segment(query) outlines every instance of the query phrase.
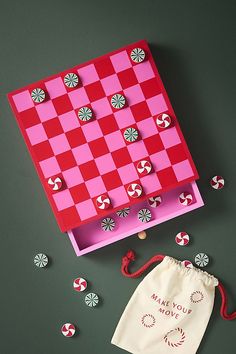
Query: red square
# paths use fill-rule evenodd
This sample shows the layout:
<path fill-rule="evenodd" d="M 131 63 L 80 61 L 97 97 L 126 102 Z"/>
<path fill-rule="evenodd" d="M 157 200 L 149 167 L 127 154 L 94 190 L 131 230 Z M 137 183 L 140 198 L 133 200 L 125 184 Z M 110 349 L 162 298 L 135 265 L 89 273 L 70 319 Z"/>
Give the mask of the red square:
<path fill-rule="evenodd" d="M 47 141 L 43 141 L 45 142 L 42 142 L 33 146 L 33 151 L 36 156 L 38 161 L 41 161 L 49 158 L 53 156 L 54 156 L 54 154 L 51 147 L 50 143 Z"/>
<path fill-rule="evenodd" d="M 112 155 L 113 160 L 117 168 L 124 166 L 132 162 L 131 156 L 130 155 L 126 147 L 125 147 L 111 153 Z"/>
<path fill-rule="evenodd" d="M 137 104 L 131 106 L 130 108 L 132 112 L 135 119 L 135 121 L 140 121 L 144 119 L 148 118 L 152 116 L 147 104 L 145 101 L 144 101 Z"/>
<path fill-rule="evenodd" d="M 96 177 L 99 176 L 99 172 L 97 168 L 96 164 L 93 160 L 91 161 L 90 161 L 80 165 L 79 168 L 83 177 L 84 181 L 86 181 L 88 180 Z"/>
<path fill-rule="evenodd" d="M 80 219 L 77 211 L 75 207 L 76 206 L 73 206 L 66 209 L 60 211 L 60 225 L 62 230 L 69 230 L 71 229 L 80 223 Z"/>
<path fill-rule="evenodd" d="M 29 109 L 28 109 L 20 113 L 20 115 L 21 121 L 25 129 L 26 129 L 35 125 L 39 123 L 41 123 L 39 117 L 35 108 L 34 107 Z"/>
<path fill-rule="evenodd" d="M 119 130 L 119 128 L 115 119 L 113 115 L 109 115 L 109 116 L 104 117 L 98 120 L 99 125 L 102 131 L 103 135 L 109 134 L 117 130 Z"/>
<path fill-rule="evenodd" d="M 127 69 L 118 73 L 117 74 L 118 77 L 122 87 L 122 89 L 126 89 L 127 88 L 135 85 L 138 84 L 138 81 L 134 73 L 133 68 L 128 68 L 130 69 Z"/>
<path fill-rule="evenodd" d="M 101 60 L 96 62 L 95 65 L 96 70 L 100 79 L 102 79 L 106 77 L 115 73 L 115 71 L 111 62 L 110 58 L 105 58 Z"/>
<path fill-rule="evenodd" d="M 171 162 L 171 164 L 175 164 L 185 160 L 187 159 L 187 156 L 182 144 L 177 144 L 179 145 L 176 145 L 167 149 L 166 150 L 168 155 Z"/>
<path fill-rule="evenodd" d="M 83 183 L 81 184 L 80 184 L 71 188 L 70 187 L 70 192 L 74 202 L 75 202 L 75 204 L 79 203 L 86 200 L 90 199 L 90 196 L 87 189 L 85 184 Z"/>
<path fill-rule="evenodd" d="M 85 137 L 81 128 L 76 128 L 76 129 L 69 131 L 65 133 L 66 136 L 68 141 L 71 148 L 74 148 L 85 143 L 86 143 L 86 141 Z"/>
<path fill-rule="evenodd" d="M 167 187 L 169 187 L 174 184 L 178 183 L 178 182 L 174 173 L 172 167 L 168 167 L 168 168 L 162 170 L 157 173 L 158 178 L 161 184 L 162 188 Z"/>
<path fill-rule="evenodd" d="M 63 153 L 56 156 L 56 158 L 62 171 L 69 169 L 73 167 L 77 166 L 77 164 L 73 155 L 71 151 L 67 151 Z"/>
<path fill-rule="evenodd" d="M 55 136 L 63 133 L 64 132 L 59 120 L 57 119 L 59 118 L 54 118 L 42 123 L 47 134 L 48 138 L 51 138 Z"/>
<path fill-rule="evenodd" d="M 149 154 L 150 155 L 160 151 L 164 150 L 164 147 L 160 137 L 159 134 L 156 134 L 156 135 L 149 137 L 145 139 L 143 139 L 145 146 Z"/>
<path fill-rule="evenodd" d="M 90 142 L 88 144 L 92 153 L 94 158 L 104 155 L 110 152 L 105 141 L 103 137 L 98 139 L 97 139 Z"/>
<path fill-rule="evenodd" d="M 140 84 L 141 87 L 144 95 L 146 99 L 150 98 L 161 93 L 162 92 L 161 89 L 158 84 L 156 78 L 154 78 L 149 80 L 148 80 L 141 83 Z"/>
<path fill-rule="evenodd" d="M 59 97 L 53 99 L 52 102 L 56 111 L 58 115 L 61 115 L 72 110 L 73 110 L 72 104 L 71 103 L 69 99 L 67 94 L 66 94 Z"/>
<path fill-rule="evenodd" d="M 119 187 L 123 185 L 119 175 L 117 171 L 115 170 L 113 171 L 112 171 L 103 175 L 102 178 L 106 188 L 108 191 Z"/>
<path fill-rule="evenodd" d="M 88 97 L 90 101 L 90 102 L 98 100 L 106 96 L 102 86 L 100 82 L 101 81 L 97 81 L 97 82 L 87 85 L 85 87 L 86 92 Z"/>

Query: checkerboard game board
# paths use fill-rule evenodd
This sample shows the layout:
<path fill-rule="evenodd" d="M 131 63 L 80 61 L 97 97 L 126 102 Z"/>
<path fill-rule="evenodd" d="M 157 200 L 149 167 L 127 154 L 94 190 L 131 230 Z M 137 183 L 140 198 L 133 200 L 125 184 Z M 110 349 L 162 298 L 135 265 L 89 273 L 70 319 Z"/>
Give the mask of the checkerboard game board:
<path fill-rule="evenodd" d="M 197 179 L 198 175 L 180 128 L 146 41 L 140 41 L 93 60 L 27 86 L 7 95 L 43 186 L 61 230 L 66 231 L 98 219 L 117 210 L 145 200 L 149 197 L 168 191 Z M 172 124 L 168 129 L 162 129 L 157 126 L 155 119 L 159 113 L 167 113 L 172 117 Z M 147 160 L 152 162 L 152 173 L 140 177 L 136 167 L 139 160 Z M 77 115 L 78 109 L 85 106 L 92 109 L 94 117 L 91 121 L 83 122 L 79 120 Z M 130 198 L 127 192 L 128 185 L 133 182 L 141 185 L 144 191 L 138 199 Z M 139 140 L 129 144 L 124 138 L 123 133 L 127 127 L 135 127 L 139 133 Z M 99 210 L 96 206 L 96 199 L 101 193 L 109 196 L 112 206 L 106 210 Z M 133 48 L 142 48 L 147 55 L 142 63 L 134 63 L 129 56 Z M 67 87 L 63 80 L 66 73 L 76 73 L 79 77 L 79 86 L 72 88 Z M 118 92 L 126 98 L 126 106 L 118 110 L 111 105 L 111 97 Z M 36 104 L 31 97 L 31 91 L 38 87 L 42 88 L 46 93 L 46 101 Z M 63 189 L 53 192 L 48 186 L 49 177 L 60 177 L 63 181 Z"/>

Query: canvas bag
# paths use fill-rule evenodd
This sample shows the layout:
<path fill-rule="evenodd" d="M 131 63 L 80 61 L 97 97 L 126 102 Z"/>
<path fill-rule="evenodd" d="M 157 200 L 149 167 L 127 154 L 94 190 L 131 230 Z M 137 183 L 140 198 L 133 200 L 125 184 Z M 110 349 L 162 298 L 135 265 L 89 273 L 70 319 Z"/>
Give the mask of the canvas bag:
<path fill-rule="evenodd" d="M 210 318 L 214 303 L 215 291 L 216 285 L 220 292 L 222 300 L 221 311 L 221 316 L 225 319 L 231 320 L 236 318 L 236 311 L 230 315 L 227 314 L 227 300 L 225 291 L 223 285 L 213 276 L 197 268 L 187 268 L 174 258 L 162 255 L 157 255 L 152 258 L 142 267 L 137 271 L 131 274 L 128 269 L 129 263 L 135 259 L 135 255 L 133 251 L 129 251 L 122 259 L 122 271 L 123 275 L 133 278 L 137 278 L 154 263 L 161 262 L 143 279 L 134 292 L 121 317 L 114 334 L 111 343 L 131 353 L 138 354 L 166 354 L 178 352 L 178 354 L 192 354 L 196 353 Z"/>

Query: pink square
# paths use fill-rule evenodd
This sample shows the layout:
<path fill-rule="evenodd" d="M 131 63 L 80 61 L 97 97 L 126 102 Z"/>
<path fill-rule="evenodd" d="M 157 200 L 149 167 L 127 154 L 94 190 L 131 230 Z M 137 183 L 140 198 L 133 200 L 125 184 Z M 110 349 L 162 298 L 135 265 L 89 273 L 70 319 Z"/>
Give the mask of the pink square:
<path fill-rule="evenodd" d="M 77 128 L 80 126 L 79 121 L 76 115 L 75 111 L 71 111 L 69 112 L 68 112 L 59 116 L 59 119 L 65 133 L 69 131 Z"/>
<path fill-rule="evenodd" d="M 162 141 L 165 148 L 169 148 L 173 146 L 177 145 L 182 142 L 181 141 L 177 131 L 175 127 L 173 127 L 162 131 L 161 133 L 160 131 L 160 136 Z"/>
<path fill-rule="evenodd" d="M 63 171 L 63 175 L 67 188 L 71 188 L 72 187 L 80 184 L 84 182 L 80 171 L 78 167 L 74 167 L 65 171 Z"/>
<path fill-rule="evenodd" d="M 140 102 L 145 101 L 145 97 L 144 96 L 141 88 L 139 84 L 132 86 L 124 90 L 125 97 L 127 98 L 128 104 L 130 106 L 131 106 Z"/>
<path fill-rule="evenodd" d="M 123 186 L 120 187 L 116 188 L 109 191 L 109 196 L 111 200 L 113 208 L 119 207 L 120 206 L 130 201 L 129 200 L 126 190 Z"/>
<path fill-rule="evenodd" d="M 142 137 L 142 139 L 144 139 L 154 135 L 158 134 L 158 130 L 154 121 L 152 117 L 150 118 L 148 118 L 137 123 L 137 126 L 140 133 Z"/>
<path fill-rule="evenodd" d="M 112 133 L 104 136 L 104 138 L 107 144 L 110 151 L 112 152 L 121 148 L 125 146 L 126 146 L 124 139 L 120 131 L 116 131 Z"/>
<path fill-rule="evenodd" d="M 52 101 L 47 101 L 35 106 L 36 109 L 40 119 L 43 122 L 48 120 L 57 116 L 57 114 L 53 104 Z"/>
<path fill-rule="evenodd" d="M 136 123 L 133 115 L 129 107 L 122 109 L 114 113 L 114 115 L 116 119 L 116 121 L 120 129 L 127 127 Z"/>
<path fill-rule="evenodd" d="M 101 83 L 106 94 L 108 96 L 112 94 L 122 90 L 122 88 L 119 80 L 116 74 L 112 75 L 111 75 L 101 80 Z"/>
<path fill-rule="evenodd" d="M 87 141 L 89 142 L 94 140 L 103 136 L 103 134 L 97 121 L 96 120 L 94 121 L 89 122 L 81 127 L 85 136 Z"/>
<path fill-rule="evenodd" d="M 89 147 L 87 143 L 82 145 L 81 145 L 73 149 L 72 148 L 72 152 L 78 165 L 80 165 L 89 161 L 93 160 L 93 156 Z"/>
<path fill-rule="evenodd" d="M 137 65 L 133 67 L 133 69 L 136 75 L 138 82 L 142 82 L 150 79 L 156 76 L 153 71 L 153 70 L 149 61 L 144 61 L 141 65 Z"/>
<path fill-rule="evenodd" d="M 106 116 L 110 115 L 112 112 L 111 106 L 107 98 L 105 97 L 103 98 L 98 100 L 91 103 L 91 106 L 94 112 L 95 118 L 98 119 L 99 119 Z"/>
<path fill-rule="evenodd" d="M 23 111 L 30 108 L 34 107 L 34 103 L 33 102 L 29 91 L 27 90 L 25 91 L 24 91 L 15 95 L 12 97 L 18 111 L 19 112 Z"/>
<path fill-rule="evenodd" d="M 173 169 L 175 174 L 178 181 L 181 181 L 188 178 L 193 176 L 194 174 L 194 173 L 190 164 L 188 160 L 184 160 L 186 161 L 183 161 L 174 165 L 173 164 Z"/>
<path fill-rule="evenodd" d="M 86 186 L 91 198 L 95 197 L 106 192 L 106 188 L 101 177 L 102 176 L 97 176 L 99 177 L 93 178 L 85 182 Z"/>
<path fill-rule="evenodd" d="M 146 100 L 147 103 L 151 113 L 153 115 L 159 114 L 167 110 L 168 108 L 165 102 L 164 98 L 162 94 L 158 94 L 160 95 L 153 96 L 153 97 Z"/>
<path fill-rule="evenodd" d="M 50 99 L 52 99 L 58 97 L 67 93 L 65 86 L 61 77 L 59 77 L 52 80 L 45 82 L 45 85 L 47 89 Z"/>
<path fill-rule="evenodd" d="M 57 174 L 61 172 L 59 165 L 55 157 L 54 156 L 52 157 L 47 159 L 40 162 L 39 163 L 42 171 L 45 178 L 48 178 Z"/>
<path fill-rule="evenodd" d="M 74 109 L 79 108 L 88 104 L 89 103 L 89 99 L 84 88 L 82 87 L 68 93 L 68 95 Z"/>
<path fill-rule="evenodd" d="M 87 200 L 80 203 L 76 204 L 76 208 L 80 217 L 81 220 L 85 220 L 98 214 L 93 204 L 92 200 Z"/>
<path fill-rule="evenodd" d="M 55 155 L 62 153 L 66 151 L 70 150 L 70 146 L 66 137 L 65 134 L 61 134 L 49 139 L 50 144 Z"/>
<path fill-rule="evenodd" d="M 99 77 L 96 71 L 94 64 L 90 64 L 77 70 L 81 81 L 83 86 L 90 84 L 99 80 Z"/>
<path fill-rule="evenodd" d="M 170 161 L 167 153 L 166 150 L 163 150 L 154 154 L 150 155 L 150 158 L 153 165 L 154 170 L 158 172 L 172 165 Z"/>
<path fill-rule="evenodd" d="M 116 72 L 119 72 L 129 68 L 132 67 L 130 60 L 126 51 L 123 51 L 121 52 L 111 56 L 110 58 L 114 68 Z"/>
<path fill-rule="evenodd" d="M 128 150 L 132 159 L 132 161 L 136 161 L 145 157 L 146 156 L 148 156 L 148 153 L 145 146 L 144 142 L 140 140 L 132 144 L 129 144 L 127 147 Z"/>
<path fill-rule="evenodd" d="M 126 184 L 136 180 L 140 178 L 139 177 L 136 169 L 132 163 L 127 165 L 126 165 L 122 167 L 118 168 L 118 172 L 123 183 L 124 184 Z"/>
<path fill-rule="evenodd" d="M 148 194 L 156 191 L 160 189 L 161 189 L 161 185 L 159 180 L 156 174 L 154 173 L 147 175 L 141 178 L 140 177 L 141 184 L 144 190 L 145 194 Z"/>
<path fill-rule="evenodd" d="M 109 172 L 117 168 L 116 167 L 114 163 L 114 162 L 110 153 L 106 154 L 97 158 L 96 159 L 95 161 L 99 171 L 101 175 Z"/>
<path fill-rule="evenodd" d="M 48 139 L 45 131 L 42 125 L 43 124 L 39 124 L 37 125 L 36 125 L 27 129 L 26 130 L 28 137 L 31 143 L 31 145 L 34 145 L 39 143 Z"/>
<path fill-rule="evenodd" d="M 53 194 L 53 198 L 57 207 L 58 211 L 63 210 L 72 206 L 74 203 L 70 193 L 68 189 L 57 192 L 58 193 Z"/>

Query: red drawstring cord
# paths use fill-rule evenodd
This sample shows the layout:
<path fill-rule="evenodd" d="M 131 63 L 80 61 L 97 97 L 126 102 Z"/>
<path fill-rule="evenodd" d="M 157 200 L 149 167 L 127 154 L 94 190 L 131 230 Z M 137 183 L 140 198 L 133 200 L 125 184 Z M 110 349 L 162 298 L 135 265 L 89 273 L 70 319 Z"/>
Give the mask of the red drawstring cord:
<path fill-rule="evenodd" d="M 124 276 L 131 278 L 136 278 L 143 274 L 151 265 L 158 262 L 163 260 L 165 256 L 160 254 L 161 255 L 156 255 L 154 256 L 148 261 L 139 269 L 135 272 L 134 273 L 130 273 L 128 268 L 130 263 L 130 262 L 135 260 L 135 253 L 133 250 L 129 250 L 125 256 L 123 256 L 122 261 L 121 271 Z M 227 298 L 226 291 L 224 287 L 221 282 L 219 282 L 218 287 L 219 292 L 220 292 L 222 303 L 221 302 L 220 314 L 223 319 L 227 320 L 231 320 L 236 319 L 236 311 L 230 314 L 227 314 Z"/>

